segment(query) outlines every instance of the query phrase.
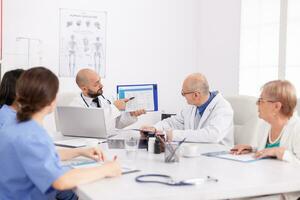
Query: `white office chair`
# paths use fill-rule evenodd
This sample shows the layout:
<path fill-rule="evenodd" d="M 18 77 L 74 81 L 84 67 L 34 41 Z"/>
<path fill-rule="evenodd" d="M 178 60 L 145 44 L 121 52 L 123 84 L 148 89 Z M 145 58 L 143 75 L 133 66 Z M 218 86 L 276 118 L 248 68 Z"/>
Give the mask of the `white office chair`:
<path fill-rule="evenodd" d="M 58 136 L 57 135 L 58 127 L 56 126 L 57 122 L 57 114 L 55 109 L 55 112 L 48 115 L 46 117 L 44 121 L 44 127 L 52 137 Z M 68 106 L 71 102 L 79 93 L 75 93 L 68 92 L 70 93 L 64 93 L 58 94 L 57 99 L 57 106 Z"/>
<path fill-rule="evenodd" d="M 256 103 L 257 99 L 255 97 L 239 95 L 237 96 L 232 96 L 225 98 L 228 100 L 232 107 L 234 112 L 234 143 L 237 144 L 253 144 L 253 141 L 256 136 L 257 132 L 257 128 L 259 121 Z"/>
<path fill-rule="evenodd" d="M 297 112 L 298 116 L 300 116 L 300 99 L 297 99 L 297 103 L 296 107 L 295 112 Z"/>
<path fill-rule="evenodd" d="M 64 93 L 58 94 L 57 99 L 57 106 L 66 106 L 70 105 L 70 104 L 75 97 L 79 95 L 79 93 L 71 92 L 68 92 Z"/>
<path fill-rule="evenodd" d="M 67 92 L 65 93 L 59 93 L 57 97 L 57 106 L 69 106 L 71 102 L 72 102 L 75 97 L 79 95 L 79 93 L 71 92 Z M 56 130 L 57 131 L 61 130 L 60 129 L 58 126 L 58 118 L 56 109 L 54 113 L 53 116 L 54 114 L 54 119 Z"/>

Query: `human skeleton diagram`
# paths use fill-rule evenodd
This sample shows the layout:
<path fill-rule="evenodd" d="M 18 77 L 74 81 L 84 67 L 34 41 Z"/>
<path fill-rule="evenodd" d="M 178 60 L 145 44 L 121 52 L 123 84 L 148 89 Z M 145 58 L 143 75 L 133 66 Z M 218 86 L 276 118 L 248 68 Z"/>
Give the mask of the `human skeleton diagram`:
<path fill-rule="evenodd" d="M 76 59 L 76 52 L 77 44 L 75 40 L 75 36 L 73 35 L 71 35 L 70 40 L 68 43 L 68 52 L 69 68 L 69 72 L 70 76 L 74 76 L 75 75 Z"/>
<path fill-rule="evenodd" d="M 103 50 L 103 46 L 100 40 L 100 37 L 96 37 L 96 42 L 94 44 L 95 49 L 94 56 L 94 67 L 98 74 L 99 73 L 100 75 L 100 70 L 102 66 L 101 65 L 102 56 L 103 56 L 102 54 Z"/>
<path fill-rule="evenodd" d="M 84 37 L 83 40 L 83 45 L 85 54 L 87 52 L 88 52 L 90 48 L 89 47 L 89 42 L 88 38 Z"/>

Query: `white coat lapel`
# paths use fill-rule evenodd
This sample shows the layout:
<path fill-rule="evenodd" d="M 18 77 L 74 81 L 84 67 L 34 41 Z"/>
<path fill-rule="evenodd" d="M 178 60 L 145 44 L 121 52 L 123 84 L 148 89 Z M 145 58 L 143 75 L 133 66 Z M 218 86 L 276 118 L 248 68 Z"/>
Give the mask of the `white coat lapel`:
<path fill-rule="evenodd" d="M 218 103 L 219 93 L 218 95 L 214 97 L 214 98 L 209 104 L 205 110 L 201 118 L 199 123 L 198 128 L 199 129 L 201 128 L 203 124 L 207 119 L 210 115 L 216 105 L 217 101 Z"/>
<path fill-rule="evenodd" d="M 214 107 L 213 106 L 209 106 L 212 104 L 210 102 L 210 105 L 206 108 L 200 120 L 198 127 L 198 129 L 201 128 L 202 125 L 206 120 L 208 118 Z"/>
<path fill-rule="evenodd" d="M 194 105 L 191 111 L 191 117 L 189 121 L 189 125 L 188 129 L 194 129 L 195 116 L 197 111 L 197 107 L 195 106 Z"/>
<path fill-rule="evenodd" d="M 297 124 L 298 118 L 297 113 L 295 114 L 294 112 L 294 114 L 290 119 L 286 125 L 284 127 L 282 131 L 283 131 L 281 140 L 280 141 L 280 146 L 287 147 L 288 147 L 289 143 L 288 145 L 288 139 L 291 126 L 293 129 L 296 122 Z"/>
<path fill-rule="evenodd" d="M 257 131 L 254 135 L 255 139 L 254 141 L 256 141 L 256 144 L 253 144 L 255 148 L 258 148 L 258 150 L 261 150 L 265 148 L 269 133 L 271 127 L 269 126 L 271 125 L 266 122 L 262 120 L 261 121 L 259 125 L 259 127 Z"/>

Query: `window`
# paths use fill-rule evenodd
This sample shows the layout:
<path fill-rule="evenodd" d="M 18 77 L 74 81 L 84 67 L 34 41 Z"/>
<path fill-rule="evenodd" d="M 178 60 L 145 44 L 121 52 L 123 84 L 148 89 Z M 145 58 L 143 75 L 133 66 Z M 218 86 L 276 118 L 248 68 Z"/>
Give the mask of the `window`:
<path fill-rule="evenodd" d="M 286 76 L 285 78 L 293 83 L 297 90 L 297 93 L 299 97 L 300 91 L 300 11 L 299 13 L 300 7 L 300 1 L 298 0 L 288 0 L 287 21 L 287 32 L 286 53 Z"/>
<path fill-rule="evenodd" d="M 241 17 L 241 28 L 240 51 L 239 85 L 239 94 L 257 96 L 259 93 L 261 86 L 266 82 L 270 80 L 277 79 L 278 75 L 279 32 L 280 18 L 280 0 L 242 0 Z"/>
<path fill-rule="evenodd" d="M 242 0 L 241 33 L 240 58 L 240 71 L 239 94 L 253 95 L 257 96 L 259 93 L 259 88 L 266 82 L 275 79 L 285 79 L 291 81 L 296 88 L 298 94 L 300 94 L 300 11 L 300 0 Z"/>

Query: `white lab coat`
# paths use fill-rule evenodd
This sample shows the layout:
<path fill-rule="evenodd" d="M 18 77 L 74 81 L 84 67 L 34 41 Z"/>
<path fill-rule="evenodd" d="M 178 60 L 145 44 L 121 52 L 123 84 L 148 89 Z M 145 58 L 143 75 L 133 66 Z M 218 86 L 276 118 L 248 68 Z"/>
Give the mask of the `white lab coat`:
<path fill-rule="evenodd" d="M 230 103 L 226 101 L 222 95 L 219 92 L 212 100 L 207 107 L 204 112 L 196 129 L 194 123 L 195 115 L 197 111 L 197 107 L 193 105 L 189 105 L 183 109 L 176 115 L 159 122 L 153 126 L 158 130 L 164 130 L 173 129 L 173 140 L 181 140 L 186 137 L 186 141 L 195 142 L 220 143 L 231 147 L 234 143 L 233 130 L 233 111 Z"/>
<path fill-rule="evenodd" d="M 113 130 L 116 128 L 121 129 L 132 124 L 137 121 L 137 117 L 134 117 L 129 114 L 131 113 L 125 112 L 120 112 L 116 106 L 112 103 L 109 103 L 107 99 L 104 99 L 101 95 L 97 98 L 100 100 L 101 108 L 104 108 L 104 110 L 106 121 L 106 125 L 108 130 Z M 93 99 L 82 95 L 83 97 L 82 99 L 81 94 L 78 94 L 78 96 L 74 98 L 72 102 L 71 101 L 70 106 L 83 107 L 89 108 L 87 107 L 86 103 L 90 106 L 89 107 L 96 107 L 95 103 L 91 101 Z M 84 102 L 83 98 L 84 98 L 86 102 Z"/>
<path fill-rule="evenodd" d="M 300 119 L 295 112 L 292 117 L 284 127 L 280 141 L 280 147 L 285 147 L 286 149 L 283 156 L 283 160 L 296 165 L 300 164 Z M 265 149 L 270 129 L 270 124 L 264 121 L 260 121 L 260 124 L 257 131 L 256 138 L 254 142 L 253 147 L 259 150 Z M 290 192 L 292 193 L 287 193 L 271 195 L 267 196 L 259 197 L 241 198 L 240 200 L 277 200 L 297 200 L 300 196 L 300 192 Z M 276 174 L 273 175 L 276 176 Z"/>
<path fill-rule="evenodd" d="M 300 164 L 300 119 L 297 115 L 296 112 L 287 123 L 284 127 L 280 141 L 280 147 L 285 147 L 286 149 L 284 153 L 283 160 L 288 162 Z M 253 145 L 259 150 L 261 150 L 265 148 L 267 141 L 269 132 L 271 127 L 270 126 L 267 122 L 263 121 L 262 121 L 258 129 L 256 142 L 257 143 Z"/>

